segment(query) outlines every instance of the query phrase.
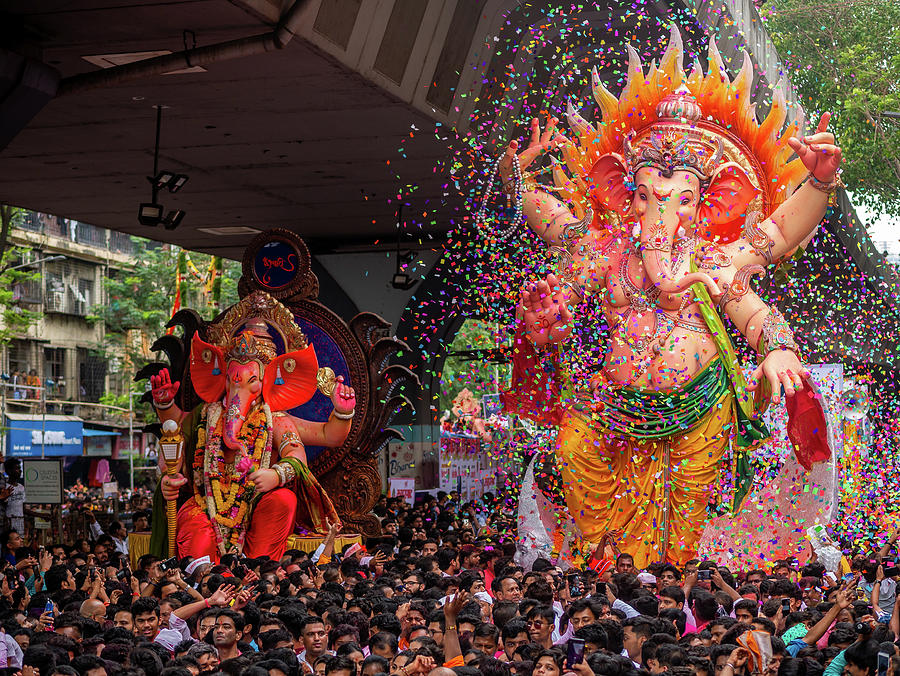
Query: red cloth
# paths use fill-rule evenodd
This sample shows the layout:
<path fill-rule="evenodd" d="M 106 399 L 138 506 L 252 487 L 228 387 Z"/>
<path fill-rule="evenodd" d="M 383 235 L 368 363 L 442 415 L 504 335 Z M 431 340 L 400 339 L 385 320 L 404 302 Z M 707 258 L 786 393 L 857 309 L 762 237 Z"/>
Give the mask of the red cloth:
<path fill-rule="evenodd" d="M 519 326 L 516 332 L 513 344 L 512 375 L 510 388 L 499 395 L 506 412 L 515 414 L 540 424 L 557 425 L 561 422 L 565 409 L 565 404 L 562 400 L 560 378 L 560 364 L 555 351 L 548 355 L 541 355 Z"/>
<path fill-rule="evenodd" d="M 807 471 L 811 470 L 814 463 L 828 461 L 831 457 L 831 451 L 828 441 L 826 420 L 820 396 L 815 390 L 811 380 L 806 380 L 804 389 L 798 392 L 794 396 L 784 398 L 788 415 L 787 433 L 799 462 Z"/>
<path fill-rule="evenodd" d="M 297 495 L 288 488 L 278 488 L 262 496 L 254 507 L 250 526 L 246 534 L 243 550 L 244 555 L 251 558 L 267 556 L 274 560 L 280 559 L 286 548 L 286 541 L 293 531 L 294 517 L 297 507 Z M 190 499 L 178 510 L 176 543 L 179 557 L 191 556 L 195 558 L 208 555 L 215 564 L 219 561 L 219 554 L 212 525 L 206 513 L 199 507 L 194 499 Z"/>

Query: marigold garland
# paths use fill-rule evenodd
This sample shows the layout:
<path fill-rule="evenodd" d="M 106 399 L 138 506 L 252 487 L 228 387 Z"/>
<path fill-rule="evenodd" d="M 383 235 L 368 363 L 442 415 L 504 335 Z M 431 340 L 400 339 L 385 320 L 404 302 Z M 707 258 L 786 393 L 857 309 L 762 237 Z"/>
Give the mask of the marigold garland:
<path fill-rule="evenodd" d="M 272 445 L 271 440 L 272 418 L 269 406 L 265 403 L 258 405 L 250 412 L 237 437 L 244 448 L 250 449 L 250 454 L 236 453 L 232 463 L 226 464 L 223 453 L 222 438 L 224 420 L 222 403 L 217 402 L 203 406 L 197 433 L 197 443 L 193 462 L 195 495 L 196 503 L 206 510 L 213 525 L 219 550 L 223 554 L 233 551 L 242 551 L 251 506 L 256 497 L 255 485 L 246 482 L 246 476 L 260 469 L 266 469 L 270 466 Z M 250 458 L 250 468 L 243 471 L 237 469 L 244 457 Z"/>

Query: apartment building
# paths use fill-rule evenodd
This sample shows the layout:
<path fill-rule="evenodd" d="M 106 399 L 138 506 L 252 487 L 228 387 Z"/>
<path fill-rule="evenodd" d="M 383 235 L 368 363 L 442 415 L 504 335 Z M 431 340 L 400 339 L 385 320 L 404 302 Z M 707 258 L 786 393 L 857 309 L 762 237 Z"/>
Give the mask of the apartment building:
<path fill-rule="evenodd" d="M 10 378 L 7 385 L 7 399 L 13 401 L 38 398 L 24 386 L 25 375 L 35 374 L 46 389 L 46 400 L 97 403 L 104 392 L 125 393 L 131 374 L 127 373 L 122 354 L 106 342 L 104 321 L 90 319 L 92 307 L 106 302 L 103 280 L 111 271 L 127 263 L 133 250 L 129 235 L 45 214 L 26 212 L 10 231 L 10 245 L 31 249 L 20 264 L 33 262 L 39 275 L 35 280 L 15 286 L 14 297 L 23 307 L 42 312 L 42 317 L 23 335 L 14 338 L 6 347 L 2 356 L 2 369 Z"/>

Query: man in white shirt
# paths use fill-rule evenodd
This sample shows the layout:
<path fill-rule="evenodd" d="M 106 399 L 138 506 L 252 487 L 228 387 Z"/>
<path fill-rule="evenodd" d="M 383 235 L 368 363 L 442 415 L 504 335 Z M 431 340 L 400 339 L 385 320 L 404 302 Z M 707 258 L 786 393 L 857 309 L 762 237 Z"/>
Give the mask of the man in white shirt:
<path fill-rule="evenodd" d="M 128 534 L 122 522 L 115 521 L 110 525 L 109 532 L 115 551 L 127 557 L 129 556 L 129 550 L 127 538 Z M 90 527 L 93 538 L 97 540 L 104 534 L 92 512 L 87 512 L 90 523 Z"/>

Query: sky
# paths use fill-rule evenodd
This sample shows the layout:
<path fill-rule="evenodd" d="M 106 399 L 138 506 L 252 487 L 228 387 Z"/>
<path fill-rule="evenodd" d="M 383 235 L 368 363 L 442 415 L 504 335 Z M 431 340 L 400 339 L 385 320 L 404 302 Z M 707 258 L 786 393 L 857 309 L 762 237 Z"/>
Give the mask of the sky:
<path fill-rule="evenodd" d="M 859 218 L 866 226 L 871 238 L 878 249 L 887 253 L 900 254 L 900 223 L 895 219 L 885 216 L 875 215 L 869 210 L 853 201 L 852 195 L 849 195 Z"/>

